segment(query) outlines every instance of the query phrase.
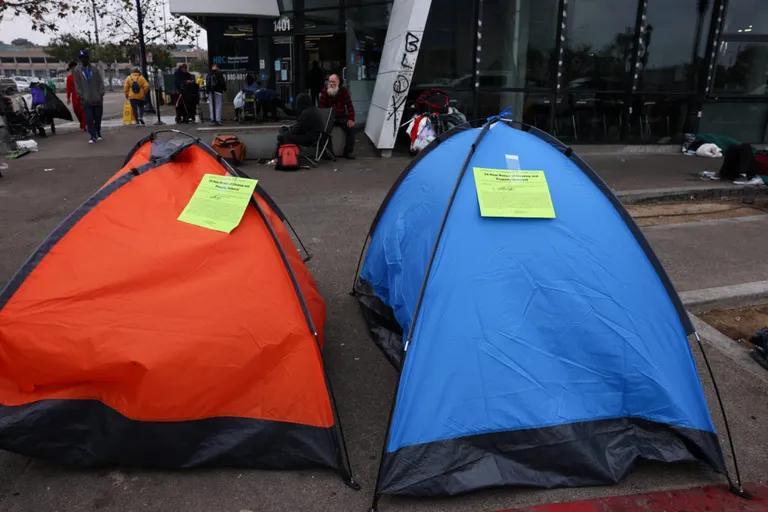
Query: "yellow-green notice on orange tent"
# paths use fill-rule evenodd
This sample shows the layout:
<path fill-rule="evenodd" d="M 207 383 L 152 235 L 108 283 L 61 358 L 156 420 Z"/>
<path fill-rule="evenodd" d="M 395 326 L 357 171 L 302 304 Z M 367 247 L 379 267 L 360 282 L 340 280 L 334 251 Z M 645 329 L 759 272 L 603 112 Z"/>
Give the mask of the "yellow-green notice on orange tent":
<path fill-rule="evenodd" d="M 535 218 L 556 218 L 555 212 L 544 171 L 540 170 L 512 170 L 475 167 L 473 170 L 481 216 L 486 217 Z"/>
<path fill-rule="evenodd" d="M 188 203 L 178 218 L 180 221 L 210 229 L 230 233 L 240 222 L 257 184 L 257 180 L 253 179 L 211 174 L 205 174 Z"/>

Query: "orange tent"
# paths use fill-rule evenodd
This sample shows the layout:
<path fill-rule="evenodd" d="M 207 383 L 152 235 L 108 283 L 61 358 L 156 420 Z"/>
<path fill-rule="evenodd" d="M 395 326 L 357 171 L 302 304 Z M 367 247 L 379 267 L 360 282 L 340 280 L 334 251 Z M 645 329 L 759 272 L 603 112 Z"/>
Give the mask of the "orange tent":
<path fill-rule="evenodd" d="M 279 468 L 324 466 L 338 469 L 351 483 L 350 469 L 321 355 L 326 306 L 284 223 L 285 217 L 259 186 L 238 227 L 228 235 L 176 220 L 206 173 L 245 176 L 197 140 L 175 131 L 170 138 L 160 131 L 137 143 L 122 169 L 60 225 L 35 252 L 0 293 L 0 448 L 64 463 L 86 465 L 109 463 L 171 467 L 215 465 Z"/>

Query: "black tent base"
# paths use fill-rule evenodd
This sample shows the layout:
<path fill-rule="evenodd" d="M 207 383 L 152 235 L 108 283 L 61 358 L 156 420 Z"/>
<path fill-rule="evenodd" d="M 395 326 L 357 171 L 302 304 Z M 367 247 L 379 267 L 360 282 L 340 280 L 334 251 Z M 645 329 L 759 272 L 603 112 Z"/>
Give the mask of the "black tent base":
<path fill-rule="evenodd" d="M 546 488 L 617 484 L 630 472 L 638 460 L 668 462 L 704 462 L 717 472 L 724 473 L 718 439 L 714 433 L 674 426 L 638 418 L 629 417 L 589 421 L 532 429 L 490 433 L 408 446 L 384 455 L 381 480 L 377 493 L 382 494 L 417 496 L 438 496 L 455 495 L 490 487 L 511 486 Z"/>
<path fill-rule="evenodd" d="M 187 421 L 138 421 L 126 417 L 101 402 L 94 400 L 44 400 L 20 406 L 0 406 L 0 448 L 25 455 L 69 466 L 96 467 L 112 465 L 161 468 L 222 467 L 242 467 L 262 469 L 303 469 L 323 467 L 339 470 L 344 480 L 352 480 L 345 468 L 340 467 L 334 429 L 282 422 L 233 417 L 219 417 Z"/>

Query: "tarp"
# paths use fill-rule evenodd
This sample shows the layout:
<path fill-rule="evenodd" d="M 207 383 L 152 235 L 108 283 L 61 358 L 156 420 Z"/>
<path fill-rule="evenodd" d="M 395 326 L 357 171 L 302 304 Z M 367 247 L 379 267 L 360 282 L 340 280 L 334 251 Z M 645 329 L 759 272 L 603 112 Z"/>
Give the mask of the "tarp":
<path fill-rule="evenodd" d="M 376 489 L 379 494 L 446 495 L 500 485 L 550 487 L 607 484 L 622 480 L 639 458 L 666 462 L 701 461 L 722 472 L 725 465 L 686 336 L 693 330 L 682 306 L 660 263 L 630 217 L 596 174 L 561 144 L 500 122 L 450 132 L 428 147 L 397 181 L 374 220 L 355 290 L 375 340 L 401 373 Z M 557 218 L 551 219 L 481 217 L 472 168 L 504 169 L 518 158 L 520 170 L 544 170 Z"/>
<path fill-rule="evenodd" d="M 321 354 L 326 307 L 283 222 L 284 216 L 259 186 L 239 225 L 229 235 L 176 220 L 205 174 L 236 174 L 210 148 L 187 136 L 172 141 L 153 135 L 138 144 L 121 170 L 71 215 L 38 248 L 0 294 L 0 448 L 63 463 L 80 465 L 113 464 L 172 467 L 219 465 L 276 468 L 330 467 L 346 472 Z"/>

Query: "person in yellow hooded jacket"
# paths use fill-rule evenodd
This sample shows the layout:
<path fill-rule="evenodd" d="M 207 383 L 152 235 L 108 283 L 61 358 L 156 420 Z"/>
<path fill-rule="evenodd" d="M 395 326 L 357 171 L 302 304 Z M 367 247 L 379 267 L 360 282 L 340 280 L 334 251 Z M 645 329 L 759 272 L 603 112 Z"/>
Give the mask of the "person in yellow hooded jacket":
<path fill-rule="evenodd" d="M 130 101 L 134 116 L 137 125 L 144 125 L 143 114 L 145 101 L 150 88 L 147 80 L 142 76 L 141 72 L 138 68 L 134 68 L 131 73 L 126 79 L 124 85 L 124 91 L 126 99 Z"/>

